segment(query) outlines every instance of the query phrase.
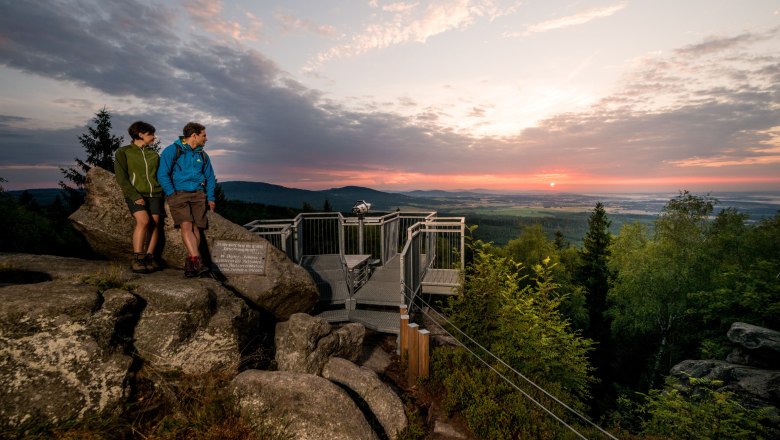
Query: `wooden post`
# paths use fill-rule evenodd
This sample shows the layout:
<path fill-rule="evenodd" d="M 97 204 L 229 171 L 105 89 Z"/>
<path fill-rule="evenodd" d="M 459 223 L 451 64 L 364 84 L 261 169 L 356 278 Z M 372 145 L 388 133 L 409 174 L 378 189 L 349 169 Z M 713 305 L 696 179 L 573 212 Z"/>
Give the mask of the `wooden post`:
<path fill-rule="evenodd" d="M 400 314 L 402 315 L 406 315 L 408 310 L 407 305 L 403 304 L 402 303 L 399 307 Z"/>
<path fill-rule="evenodd" d="M 409 315 L 404 314 L 400 316 L 399 350 L 399 354 L 402 362 L 406 359 L 408 352 L 409 344 L 408 333 Z"/>
<path fill-rule="evenodd" d="M 418 331 L 418 348 L 419 368 L 418 370 L 420 378 L 428 378 L 430 371 L 430 332 L 424 329 Z"/>
<path fill-rule="evenodd" d="M 418 324 L 412 323 L 408 325 L 408 336 L 409 340 L 408 355 L 407 381 L 409 386 L 413 386 L 418 376 L 419 363 L 418 350 L 418 341 L 419 339 Z"/>

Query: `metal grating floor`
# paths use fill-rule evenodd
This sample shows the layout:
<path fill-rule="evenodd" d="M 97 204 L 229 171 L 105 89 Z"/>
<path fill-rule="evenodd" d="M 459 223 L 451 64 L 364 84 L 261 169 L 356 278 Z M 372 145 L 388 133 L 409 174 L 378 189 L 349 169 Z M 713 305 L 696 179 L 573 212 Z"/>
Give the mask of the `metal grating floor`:
<path fill-rule="evenodd" d="M 370 329 L 384 333 L 398 334 L 400 326 L 400 315 L 398 311 L 351 310 L 343 309 L 338 310 L 332 310 L 324 311 L 316 316 L 325 320 L 331 323 L 348 322 L 354 322 L 359 323 Z"/>
<path fill-rule="evenodd" d="M 320 294 L 319 302 L 326 304 L 344 304 L 350 297 L 346 278 L 339 255 L 319 255 L 315 256 L 304 256 L 300 265 L 309 272 L 316 284 Z"/>
<path fill-rule="evenodd" d="M 452 295 L 456 294 L 455 288 L 459 286 L 459 271 L 454 269 L 428 269 L 426 272 L 421 284 L 423 293 L 430 294 L 437 294 Z"/>
<path fill-rule="evenodd" d="M 400 283 L 400 258 L 396 256 L 384 265 L 375 269 L 366 283 L 350 298 L 345 275 L 338 255 L 319 255 L 303 257 L 302 264 L 314 278 L 320 292 L 320 304 L 345 304 L 345 308 L 336 310 L 326 310 L 316 316 L 332 323 L 343 322 L 355 322 L 363 324 L 367 328 L 384 333 L 399 334 L 400 316 L 398 306 L 404 303 Z M 367 310 L 355 308 L 360 304 L 364 305 L 393 307 L 393 310 Z"/>
<path fill-rule="evenodd" d="M 388 311 L 356 310 L 350 310 L 350 321 L 363 324 L 366 328 L 385 333 L 398 334 L 400 329 L 400 315 L 397 310 L 392 312 Z"/>
<path fill-rule="evenodd" d="M 368 281 L 355 293 L 354 297 L 358 304 L 397 306 L 403 302 L 400 283 L 400 258 L 396 256 L 384 265 L 376 269 L 371 275 Z"/>
<path fill-rule="evenodd" d="M 346 309 L 340 309 L 336 310 L 330 310 L 324 311 L 315 316 L 326 320 L 331 323 L 340 322 L 345 322 L 350 321 L 349 313 L 350 311 Z"/>

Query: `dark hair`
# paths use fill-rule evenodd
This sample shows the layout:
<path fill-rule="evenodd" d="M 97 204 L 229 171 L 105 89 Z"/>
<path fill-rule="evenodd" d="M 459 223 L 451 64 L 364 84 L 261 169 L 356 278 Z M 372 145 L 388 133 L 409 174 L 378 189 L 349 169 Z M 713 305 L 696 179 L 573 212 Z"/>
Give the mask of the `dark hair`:
<path fill-rule="evenodd" d="M 156 130 L 155 127 L 148 123 L 141 121 L 136 121 L 130 125 L 128 129 L 128 133 L 133 140 L 137 140 L 141 139 L 140 136 L 141 133 L 145 133 L 154 134 Z"/>
<path fill-rule="evenodd" d="M 184 126 L 183 131 L 183 137 L 188 138 L 195 134 L 200 134 L 204 129 L 205 131 L 205 126 L 198 123 L 193 122 L 189 122 Z"/>

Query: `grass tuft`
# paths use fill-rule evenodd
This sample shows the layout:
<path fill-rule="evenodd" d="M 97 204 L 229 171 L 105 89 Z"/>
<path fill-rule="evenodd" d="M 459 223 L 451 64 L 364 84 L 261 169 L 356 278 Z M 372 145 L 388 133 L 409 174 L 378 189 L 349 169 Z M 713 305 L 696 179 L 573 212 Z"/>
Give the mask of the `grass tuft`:
<path fill-rule="evenodd" d="M 135 287 L 130 282 L 131 278 L 131 274 L 123 267 L 116 265 L 111 265 L 107 271 L 101 271 L 96 273 L 84 275 L 81 279 L 82 282 L 95 286 L 102 292 L 114 288 L 126 290 L 131 290 Z"/>
<path fill-rule="evenodd" d="M 12 440 L 74 439 L 85 440 L 144 439 L 171 440 L 291 440 L 292 437 L 270 420 L 263 420 L 263 415 L 251 421 L 243 419 L 236 401 L 230 390 L 229 383 L 233 376 L 233 371 L 200 375 L 186 375 L 179 373 L 162 373 L 146 367 L 140 371 L 136 378 L 137 388 L 129 403 L 120 408 L 77 420 L 70 420 L 54 424 L 40 422 L 41 418 L 34 418 L 22 426 L 14 428 L 0 428 L 0 438 Z"/>

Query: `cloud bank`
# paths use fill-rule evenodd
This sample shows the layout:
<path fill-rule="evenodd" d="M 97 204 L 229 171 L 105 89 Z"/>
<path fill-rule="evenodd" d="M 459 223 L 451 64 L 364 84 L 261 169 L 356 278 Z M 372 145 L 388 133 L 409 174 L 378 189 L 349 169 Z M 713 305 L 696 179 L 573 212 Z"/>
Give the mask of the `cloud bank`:
<path fill-rule="evenodd" d="M 438 123 L 438 115 L 447 109 L 426 108 L 415 116 L 401 116 L 378 108 L 355 111 L 327 98 L 324 93 L 303 86 L 262 53 L 240 43 L 247 32 L 231 33 L 230 21 L 214 21 L 215 27 L 192 35 L 179 33 L 183 18 L 175 12 L 138 1 L 102 2 L 85 0 L 53 1 L 48 8 L 31 7 L 27 2 L 1 0 L 4 13 L 0 17 L 0 64 L 8 68 L 65 82 L 115 98 L 133 98 L 144 104 L 130 111 L 114 112 L 114 129 L 120 135 L 133 119 L 148 120 L 170 137 L 161 141 L 167 145 L 187 121 L 196 120 L 208 126 L 218 179 L 263 181 L 292 186 L 319 188 L 356 184 L 389 189 L 507 186 L 525 190 L 556 179 L 559 187 L 566 182 L 580 185 L 616 182 L 700 179 L 711 181 L 726 172 L 733 180 L 762 178 L 765 183 L 780 181 L 780 54 L 765 47 L 779 47 L 780 28 L 711 38 L 670 53 L 637 59 L 632 73 L 597 104 L 581 112 L 561 114 L 542 120 L 538 125 L 511 136 L 470 136 Z M 477 17 L 493 17 L 504 11 L 490 2 L 449 1 L 426 5 L 396 2 L 383 8 L 398 20 L 366 27 L 367 34 L 326 53 L 321 61 L 412 41 L 422 41 L 438 33 L 467 26 Z M 60 179 L 58 172 L 44 177 L 40 172 L 72 165 L 73 157 L 84 155 L 76 140 L 85 127 L 50 130 L 22 129 L 24 121 L 7 110 L 0 117 L 0 176 L 23 187 Z M 617 13 L 621 4 L 557 22 L 558 26 Z M 201 0 L 188 19 L 197 22 L 207 13 L 218 13 L 221 3 Z M 290 27 L 330 33 L 327 29 L 287 17 Z M 402 20 L 422 8 L 411 23 Z M 538 28 L 553 29 L 557 23 L 550 22 Z M 93 102 L 95 112 L 105 103 Z M 479 116 L 483 110 L 475 106 L 473 114 Z M 228 42 L 225 32 L 236 37 Z"/>

